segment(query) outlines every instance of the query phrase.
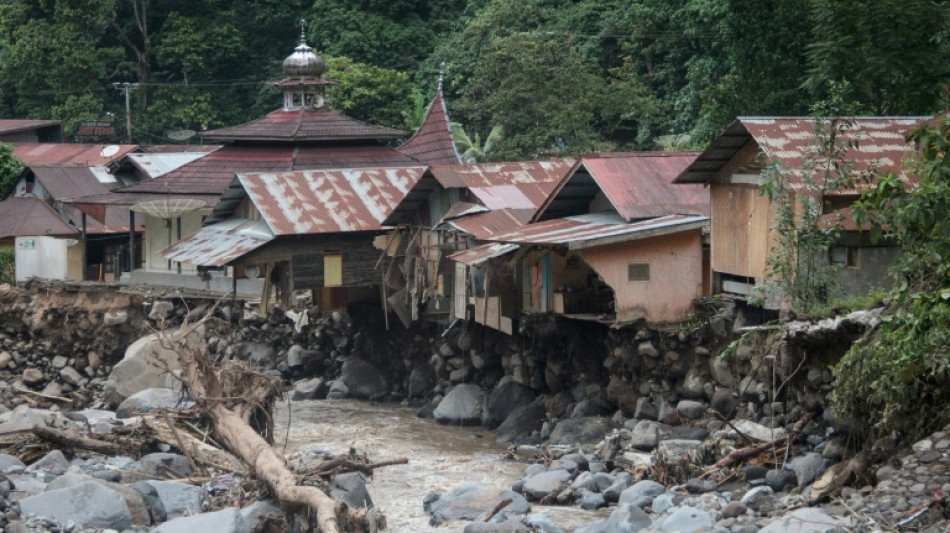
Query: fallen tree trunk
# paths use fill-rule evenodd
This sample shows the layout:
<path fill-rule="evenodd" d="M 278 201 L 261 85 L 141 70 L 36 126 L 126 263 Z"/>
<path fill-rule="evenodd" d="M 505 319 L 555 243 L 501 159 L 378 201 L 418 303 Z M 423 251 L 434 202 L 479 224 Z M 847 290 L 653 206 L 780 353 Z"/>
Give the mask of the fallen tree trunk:
<path fill-rule="evenodd" d="M 37 427 L 30 430 L 33 434 L 43 439 L 64 447 L 82 449 L 106 455 L 118 455 L 121 451 L 119 445 L 114 443 L 85 437 L 65 431 L 47 427 Z"/>
<path fill-rule="evenodd" d="M 298 479 L 288 466 L 284 457 L 276 452 L 262 435 L 255 431 L 251 424 L 252 417 L 263 414 L 266 424 L 270 425 L 270 409 L 279 392 L 276 381 L 235 360 L 216 364 L 197 332 L 207 316 L 196 323 L 183 325 L 180 333 L 172 335 L 159 334 L 162 343 L 178 353 L 181 366 L 180 380 L 195 400 L 197 408 L 209 419 L 219 442 L 243 461 L 257 477 L 269 486 L 281 503 L 289 507 L 304 507 L 313 512 L 318 529 L 323 533 L 342 533 L 341 520 L 346 527 L 345 531 L 375 532 L 378 524 L 385 524 L 385 519 L 374 511 L 349 509 L 343 504 L 337 505 L 332 498 L 317 487 L 298 484 Z"/>
<path fill-rule="evenodd" d="M 176 448 L 187 447 L 180 451 L 184 454 L 191 454 L 196 462 L 205 466 L 243 473 L 246 469 L 244 463 L 232 454 L 201 441 L 187 432 L 179 432 L 177 437 L 166 421 L 150 417 L 144 417 L 143 424 L 149 429 L 151 438 Z M 179 437 L 183 442 L 179 443 Z"/>

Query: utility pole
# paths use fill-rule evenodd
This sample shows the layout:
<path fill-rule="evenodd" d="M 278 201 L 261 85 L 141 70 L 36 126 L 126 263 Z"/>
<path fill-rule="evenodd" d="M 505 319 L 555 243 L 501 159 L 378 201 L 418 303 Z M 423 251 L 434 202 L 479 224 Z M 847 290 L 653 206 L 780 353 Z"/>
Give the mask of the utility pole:
<path fill-rule="evenodd" d="M 125 98 L 126 124 L 126 142 L 131 143 L 131 126 L 130 103 L 130 98 L 132 90 L 138 90 L 140 84 L 136 83 L 124 82 L 125 83 L 113 82 L 113 88 L 120 91 L 124 94 Z"/>

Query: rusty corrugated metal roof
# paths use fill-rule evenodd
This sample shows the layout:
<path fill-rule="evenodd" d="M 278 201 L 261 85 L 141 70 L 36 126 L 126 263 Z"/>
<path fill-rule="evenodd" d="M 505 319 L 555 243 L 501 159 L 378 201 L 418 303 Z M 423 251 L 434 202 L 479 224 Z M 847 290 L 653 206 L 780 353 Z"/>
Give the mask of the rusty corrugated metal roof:
<path fill-rule="evenodd" d="M 274 111 L 263 117 L 241 125 L 202 132 L 204 138 L 217 141 L 228 140 L 289 141 L 313 141 L 400 138 L 407 134 L 403 131 L 369 124 L 325 108 L 317 109 L 302 108 L 298 110 L 286 111 L 282 109 Z"/>
<path fill-rule="evenodd" d="M 129 207 L 139 203 L 168 199 L 171 195 L 159 193 L 132 193 L 126 192 L 122 193 L 113 191 L 105 193 L 88 195 L 64 200 L 62 201 L 67 204 L 80 205 L 84 204 L 95 205 L 103 205 Z M 175 194 L 174 198 L 196 199 L 204 202 L 209 207 L 214 206 L 218 199 L 218 195 L 189 195 Z"/>
<path fill-rule="evenodd" d="M 510 209 L 500 209 L 477 213 L 451 219 L 445 223 L 480 240 L 487 240 L 493 235 L 510 232 L 514 228 L 520 227 L 527 223 L 534 213 L 533 209 L 522 210 Z"/>
<path fill-rule="evenodd" d="M 467 187 L 485 205 L 492 209 L 514 208 L 519 209 L 540 207 L 558 184 L 570 171 L 575 163 L 571 161 L 526 161 L 522 162 L 488 163 L 431 167 L 431 172 L 444 188 L 460 188 Z"/>
<path fill-rule="evenodd" d="M 566 246 L 570 249 L 577 249 L 629 241 L 694 229 L 700 229 L 708 223 L 708 217 L 702 216 L 678 215 L 665 216 L 631 223 L 613 213 L 594 213 L 550 220 L 529 224 L 517 230 L 491 236 L 488 240 L 515 244 L 554 245 Z"/>
<path fill-rule="evenodd" d="M 392 168 L 301 171 L 296 172 L 239 174 L 238 178 L 246 193 L 276 235 L 292 235 L 381 230 L 383 221 L 424 173 L 426 167 L 398 167 Z"/>
<path fill-rule="evenodd" d="M 461 163 L 461 159 L 455 146 L 452 135 L 448 115 L 440 87 L 422 124 L 408 141 L 396 149 L 427 165 L 451 165 Z"/>
<path fill-rule="evenodd" d="M 20 132 L 52 126 L 62 126 L 62 122 L 54 120 L 11 119 L 0 119 L 0 134 Z"/>
<path fill-rule="evenodd" d="M 233 218 L 211 225 L 205 226 L 161 252 L 162 256 L 169 260 L 203 266 L 223 266 L 273 240 L 275 236 L 264 220 L 252 221 L 241 218 Z"/>
<path fill-rule="evenodd" d="M 128 161 L 149 178 L 152 179 L 159 177 L 185 165 L 208 154 L 208 151 L 181 151 L 179 152 L 149 152 L 131 153 L 126 156 Z"/>
<path fill-rule="evenodd" d="M 808 117 L 740 117 L 714 139 L 696 160 L 675 179 L 676 183 L 707 183 L 749 142 L 755 142 L 763 154 L 771 160 L 780 162 L 785 169 L 795 171 L 801 168 L 809 153 L 813 152 L 815 139 L 815 120 Z M 858 142 L 858 146 L 845 151 L 844 158 L 853 161 L 857 171 L 874 169 L 885 171 L 897 170 L 912 148 L 905 138 L 909 131 L 919 124 L 931 118 L 927 116 L 912 116 L 908 117 L 851 117 L 852 126 L 844 135 L 846 139 Z M 794 179 L 794 172 L 789 176 Z"/>
<path fill-rule="evenodd" d="M 388 146 L 377 144 L 363 144 L 342 146 L 297 146 L 291 145 L 269 146 L 229 145 L 222 148 L 155 179 L 117 189 L 121 193 L 211 194 L 220 194 L 227 188 L 236 173 L 285 172 L 301 170 L 383 167 L 416 166 L 418 162 Z"/>
<path fill-rule="evenodd" d="M 12 197 L 0 202 L 0 239 L 22 236 L 42 236 L 46 235 L 59 236 L 71 236 L 79 233 L 77 229 L 69 224 L 59 213 L 43 200 L 35 197 Z"/>
<path fill-rule="evenodd" d="M 23 161 L 26 166 L 31 167 L 41 166 L 50 167 L 82 167 L 105 166 L 115 160 L 136 149 L 137 145 L 112 145 L 68 143 L 11 143 L 14 147 L 14 155 Z"/>
<path fill-rule="evenodd" d="M 504 255 L 515 251 L 520 247 L 515 244 L 489 243 L 472 248 L 467 250 L 456 252 L 448 256 L 450 260 L 470 266 L 482 263 L 490 259 Z"/>

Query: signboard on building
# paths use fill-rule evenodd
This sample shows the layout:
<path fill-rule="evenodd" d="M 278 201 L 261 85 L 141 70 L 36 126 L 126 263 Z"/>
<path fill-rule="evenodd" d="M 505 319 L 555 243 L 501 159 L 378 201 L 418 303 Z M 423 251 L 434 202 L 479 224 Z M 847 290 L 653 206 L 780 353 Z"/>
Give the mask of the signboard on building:
<path fill-rule="evenodd" d="M 80 123 L 76 131 L 76 136 L 83 137 L 98 137 L 111 136 L 115 135 L 115 128 L 113 122 L 103 121 L 90 121 Z"/>

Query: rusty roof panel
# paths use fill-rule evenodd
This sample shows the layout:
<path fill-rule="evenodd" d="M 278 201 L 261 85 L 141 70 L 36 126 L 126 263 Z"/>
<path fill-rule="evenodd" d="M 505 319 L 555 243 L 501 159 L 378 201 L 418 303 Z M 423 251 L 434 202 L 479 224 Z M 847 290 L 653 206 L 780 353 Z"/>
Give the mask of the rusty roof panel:
<path fill-rule="evenodd" d="M 487 206 L 493 209 L 514 208 L 521 209 L 532 207 L 536 209 L 546 200 L 558 184 L 574 167 L 574 161 L 527 161 L 523 162 L 489 163 L 431 167 L 431 172 L 444 188 L 469 188 L 475 196 Z"/>
<path fill-rule="evenodd" d="M 442 218 L 440 223 L 454 219 L 464 217 L 478 213 L 489 211 L 487 207 L 466 202 L 455 202 L 449 209 Z"/>
<path fill-rule="evenodd" d="M 470 266 L 482 263 L 490 259 L 511 253 L 517 250 L 520 246 L 513 244 L 489 243 L 473 248 L 451 254 L 447 257 L 456 262 Z"/>
<path fill-rule="evenodd" d="M 52 126 L 62 126 L 62 122 L 54 120 L 42 120 L 20 119 L 0 119 L 0 133 L 13 133 L 37 129 Z"/>
<path fill-rule="evenodd" d="M 79 233 L 77 229 L 69 224 L 56 210 L 44 201 L 35 197 L 13 197 L 0 202 L 0 239 L 22 236 L 72 236 Z"/>
<path fill-rule="evenodd" d="M 183 151 L 181 152 L 167 152 L 131 153 L 127 155 L 127 159 L 137 168 L 150 179 L 156 178 L 168 173 L 208 154 L 208 151 Z"/>
<path fill-rule="evenodd" d="M 399 167 L 393 168 L 302 171 L 281 173 L 242 174 L 238 176 L 249 197 L 276 235 L 292 235 L 381 230 L 383 221 L 424 173 L 425 167 Z"/>
<path fill-rule="evenodd" d="M 809 117 L 739 117 L 685 170 L 676 179 L 677 183 L 706 183 L 750 140 L 756 142 L 760 149 L 770 160 L 780 162 L 784 168 L 792 170 L 800 169 L 809 155 L 814 152 L 815 132 L 815 120 Z M 858 142 L 856 147 L 845 150 L 844 158 L 854 162 L 856 171 L 878 170 L 883 171 L 897 171 L 912 148 L 905 136 L 915 127 L 932 117 L 926 116 L 907 116 L 903 117 L 856 117 L 851 119 L 852 126 L 844 131 L 845 139 Z"/>
<path fill-rule="evenodd" d="M 474 237 L 479 240 L 487 240 L 493 235 L 509 232 L 513 229 L 524 225 L 533 213 L 534 209 L 523 210 L 501 209 L 469 215 L 462 218 L 456 218 L 448 222 L 449 225 Z"/>
<path fill-rule="evenodd" d="M 303 109 L 288 111 L 279 109 L 253 121 L 241 125 L 203 132 L 202 136 L 207 139 L 223 140 L 304 141 L 327 140 L 341 140 L 395 138 L 405 137 L 406 132 L 390 128 L 372 125 L 325 108 L 319 109 Z"/>
<path fill-rule="evenodd" d="M 76 205 L 88 204 L 91 205 L 106 205 L 113 206 L 130 207 L 136 204 L 146 202 L 157 200 L 168 200 L 170 195 L 161 193 L 122 193 L 113 191 L 108 193 L 95 194 L 62 200 L 64 203 Z M 212 207 L 218 201 L 219 195 L 187 195 L 175 194 L 174 198 L 195 199 L 203 201 L 207 206 Z"/>
<path fill-rule="evenodd" d="M 455 146 L 452 135 L 447 111 L 440 87 L 422 124 L 409 140 L 396 149 L 427 165 L 451 165 L 461 163 L 461 159 Z"/>
<path fill-rule="evenodd" d="M 223 266 L 273 240 L 275 236 L 270 230 L 265 221 L 252 221 L 240 218 L 235 218 L 204 227 L 161 252 L 162 256 L 169 260 L 204 266 Z"/>
<path fill-rule="evenodd" d="M 709 215 L 709 192 L 701 185 L 673 185 L 673 180 L 695 160 L 699 152 L 636 152 L 587 155 L 582 157 L 581 162 L 621 216 L 628 220 L 676 214 Z"/>
<path fill-rule="evenodd" d="M 416 161 L 388 146 L 376 144 L 342 146 L 263 146 L 229 145 L 187 164 L 156 179 L 116 189 L 121 192 L 145 193 L 200 194 L 219 194 L 226 189 L 236 173 L 286 172 L 298 170 L 410 166 L 418 165 Z"/>
<path fill-rule="evenodd" d="M 596 213 L 569 217 L 529 224 L 517 230 L 492 236 L 489 240 L 519 244 L 554 245 L 565 245 L 572 249 L 576 249 L 603 244 L 628 241 L 692 229 L 699 229 L 708 223 L 708 218 L 703 216 L 675 215 L 666 216 L 630 223 L 614 213 Z"/>
<path fill-rule="evenodd" d="M 136 149 L 136 145 L 112 145 L 68 143 L 11 143 L 14 147 L 14 155 L 23 161 L 26 166 L 33 167 L 41 166 L 48 167 L 56 166 L 61 167 L 81 167 L 104 166 L 115 160 Z"/>

